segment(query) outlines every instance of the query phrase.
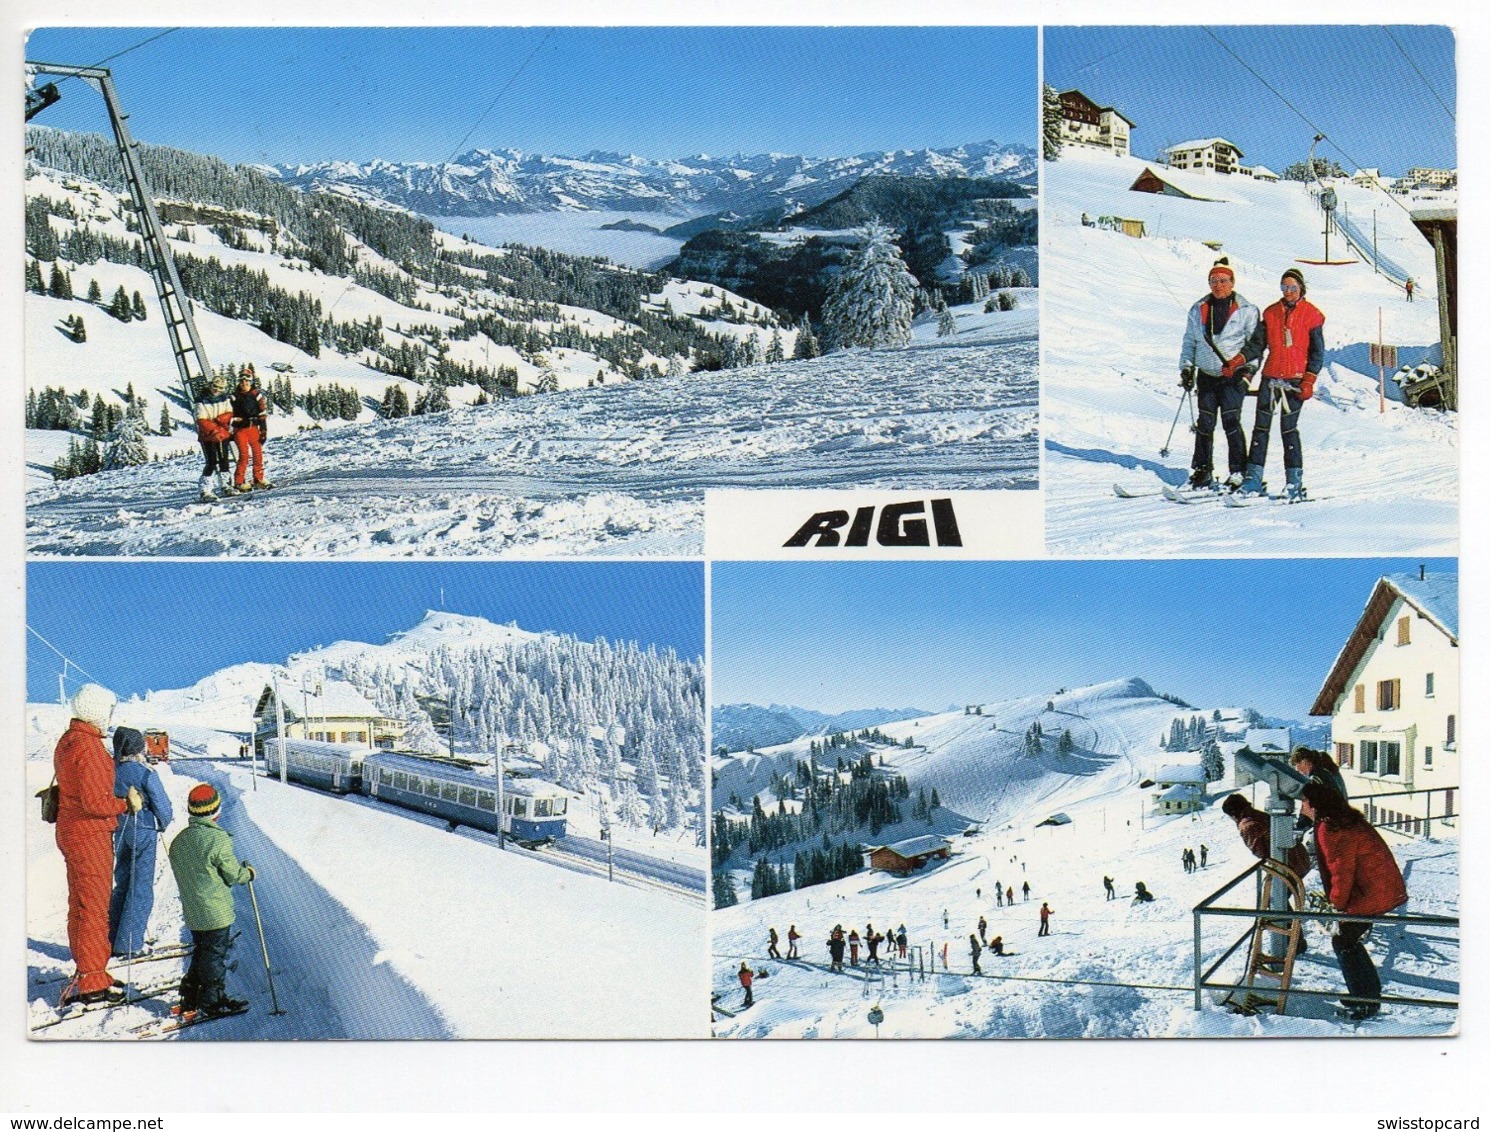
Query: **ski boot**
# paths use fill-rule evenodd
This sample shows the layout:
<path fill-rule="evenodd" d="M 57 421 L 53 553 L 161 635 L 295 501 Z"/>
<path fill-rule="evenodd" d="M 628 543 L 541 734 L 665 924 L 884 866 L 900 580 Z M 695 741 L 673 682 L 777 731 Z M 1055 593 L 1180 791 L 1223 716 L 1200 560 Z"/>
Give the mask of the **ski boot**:
<path fill-rule="evenodd" d="M 1235 490 L 1235 494 L 1239 497 L 1258 497 L 1265 496 L 1267 491 L 1267 484 L 1262 478 L 1264 469 L 1260 466 L 1254 464 L 1248 466 L 1246 474 L 1242 482 Z"/>
<path fill-rule="evenodd" d="M 273 488 L 274 484 L 266 479 L 262 480 L 258 480 L 253 482 L 252 486 L 254 490 L 268 490 Z"/>
<path fill-rule="evenodd" d="M 1192 492 L 1197 492 L 1211 490 L 1216 490 L 1216 484 L 1211 467 L 1195 467 L 1192 472 L 1187 483 L 1187 489 Z"/>
<path fill-rule="evenodd" d="M 215 502 L 219 498 L 215 490 L 214 481 L 213 477 L 204 475 L 200 481 L 200 493 L 199 497 L 201 502 Z"/>
<path fill-rule="evenodd" d="M 1239 472 L 1232 472 L 1227 478 L 1222 485 L 1225 490 L 1233 493 L 1240 489 L 1244 482 L 1245 478 L 1243 473 Z"/>
<path fill-rule="evenodd" d="M 1284 495 L 1285 500 L 1290 503 L 1302 502 L 1307 499 L 1307 490 L 1304 486 L 1302 468 L 1287 468 L 1286 472 L 1287 480 Z"/>
<path fill-rule="evenodd" d="M 234 487 L 235 494 L 246 495 L 251 493 L 253 488 L 249 483 L 243 483 Z"/>
<path fill-rule="evenodd" d="M 219 472 L 216 476 L 216 491 L 219 496 L 227 496 L 233 494 L 235 490 L 230 473 L 226 472 Z"/>

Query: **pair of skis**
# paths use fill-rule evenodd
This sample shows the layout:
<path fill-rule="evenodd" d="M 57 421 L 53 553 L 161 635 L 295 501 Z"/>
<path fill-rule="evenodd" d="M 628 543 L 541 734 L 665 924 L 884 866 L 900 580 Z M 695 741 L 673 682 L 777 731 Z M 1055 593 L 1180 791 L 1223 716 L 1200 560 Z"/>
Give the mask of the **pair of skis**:
<path fill-rule="evenodd" d="M 1226 507 L 1241 508 L 1265 503 L 1283 505 L 1316 501 L 1321 497 L 1309 496 L 1291 498 L 1284 494 L 1246 495 L 1208 488 L 1184 489 L 1165 484 L 1158 491 L 1134 491 L 1114 482 L 1113 491 L 1117 497 L 1127 499 L 1158 497 L 1172 503 L 1183 505 L 1196 505 L 1213 502 L 1222 502 Z"/>

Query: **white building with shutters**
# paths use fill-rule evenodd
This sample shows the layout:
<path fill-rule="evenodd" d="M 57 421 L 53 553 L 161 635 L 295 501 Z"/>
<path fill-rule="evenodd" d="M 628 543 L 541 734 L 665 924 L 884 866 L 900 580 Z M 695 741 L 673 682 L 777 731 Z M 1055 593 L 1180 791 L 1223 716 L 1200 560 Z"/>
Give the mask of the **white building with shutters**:
<path fill-rule="evenodd" d="M 1333 752 L 1354 805 L 1378 825 L 1414 837 L 1431 831 L 1439 835 L 1443 818 L 1451 828 L 1460 807 L 1458 792 L 1460 778 L 1457 574 L 1417 573 L 1380 577 L 1356 626 L 1333 665 L 1311 709 L 1311 715 L 1331 715 Z"/>

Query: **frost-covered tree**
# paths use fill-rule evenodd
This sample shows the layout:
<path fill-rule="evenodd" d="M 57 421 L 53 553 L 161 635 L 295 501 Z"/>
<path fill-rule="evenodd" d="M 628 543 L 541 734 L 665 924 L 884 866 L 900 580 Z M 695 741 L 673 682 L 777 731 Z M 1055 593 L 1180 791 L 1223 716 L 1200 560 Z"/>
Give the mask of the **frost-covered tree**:
<path fill-rule="evenodd" d="M 145 439 L 146 430 L 143 418 L 135 411 L 132 405 L 109 434 L 104 454 L 102 467 L 107 470 L 138 466 L 150 462 L 150 453 Z"/>
<path fill-rule="evenodd" d="M 808 314 L 804 311 L 797 325 L 797 334 L 794 345 L 793 356 L 795 360 L 808 360 L 820 356 L 821 349 L 817 339 L 813 333 L 811 323 Z"/>
<path fill-rule="evenodd" d="M 1043 88 L 1042 107 L 1042 154 L 1045 161 L 1058 161 L 1063 143 L 1061 135 L 1062 125 L 1062 113 L 1059 94 L 1053 86 L 1045 84 Z"/>
<path fill-rule="evenodd" d="M 947 305 L 943 304 L 938 312 L 937 332 L 939 337 L 945 337 L 954 336 L 958 333 L 955 316 Z"/>
<path fill-rule="evenodd" d="M 784 361 L 784 345 L 779 329 L 773 331 L 764 359 L 769 364 Z"/>
<path fill-rule="evenodd" d="M 673 354 L 668 358 L 667 377 L 682 377 L 689 372 L 687 357 L 681 354 Z"/>
<path fill-rule="evenodd" d="M 1224 776 L 1224 761 L 1221 749 L 1215 740 L 1207 740 L 1202 749 L 1202 767 L 1205 773 L 1207 782 L 1217 782 Z"/>
<path fill-rule="evenodd" d="M 892 229 L 874 219 L 859 232 L 861 242 L 840 274 L 834 279 L 823 307 L 824 330 L 830 349 L 838 350 L 857 347 L 891 347 L 907 345 L 911 339 L 911 324 L 915 309 L 917 281 L 907 268 L 894 241 Z"/>

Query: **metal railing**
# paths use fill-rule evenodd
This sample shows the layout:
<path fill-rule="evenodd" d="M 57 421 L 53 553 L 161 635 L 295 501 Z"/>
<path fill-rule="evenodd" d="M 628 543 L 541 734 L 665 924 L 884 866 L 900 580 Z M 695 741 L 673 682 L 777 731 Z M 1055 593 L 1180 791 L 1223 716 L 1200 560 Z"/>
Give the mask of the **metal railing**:
<path fill-rule="evenodd" d="M 1418 913 L 1406 913 L 1370 916 L 1259 907 L 1221 907 L 1216 902 L 1251 876 L 1257 878 L 1254 905 L 1260 904 L 1263 879 L 1263 862 L 1258 862 L 1204 899 L 1192 909 L 1193 922 L 1194 1010 L 1204 1009 L 1203 991 L 1256 992 L 1260 989 L 1249 985 L 1211 980 L 1218 970 L 1252 939 L 1259 920 L 1332 922 L 1349 921 L 1401 926 L 1404 931 L 1413 926 L 1451 927 L 1456 930 L 1456 941 L 1459 918 Z M 1203 954 L 1202 921 L 1205 916 L 1240 918 L 1253 921 L 1239 938 L 1232 942 L 1212 964 L 1206 968 Z M 1377 998 L 1365 1000 L 1374 1004 L 1397 1004 L 1443 1009 L 1458 1009 L 1458 1000 L 1422 998 L 1383 994 Z M 1343 992 L 1339 989 L 1312 989 L 1289 986 L 1286 991 L 1288 997 L 1339 998 Z M 1272 988 L 1264 988 L 1262 994 L 1281 993 Z"/>
<path fill-rule="evenodd" d="M 1379 821 L 1368 811 L 1366 815 L 1374 827 L 1388 830 L 1407 836 L 1432 837 L 1432 825 L 1434 821 L 1446 823 L 1459 817 L 1461 813 L 1453 806 L 1460 788 L 1455 786 L 1350 795 L 1347 800 L 1358 809 L 1365 812 L 1368 805 L 1374 808 L 1376 803 L 1383 799 L 1394 798 L 1425 798 L 1425 813 L 1421 815 L 1401 814 L 1396 819 Z M 1435 817 L 1433 811 L 1433 798 L 1435 794 L 1444 794 L 1442 812 Z"/>

